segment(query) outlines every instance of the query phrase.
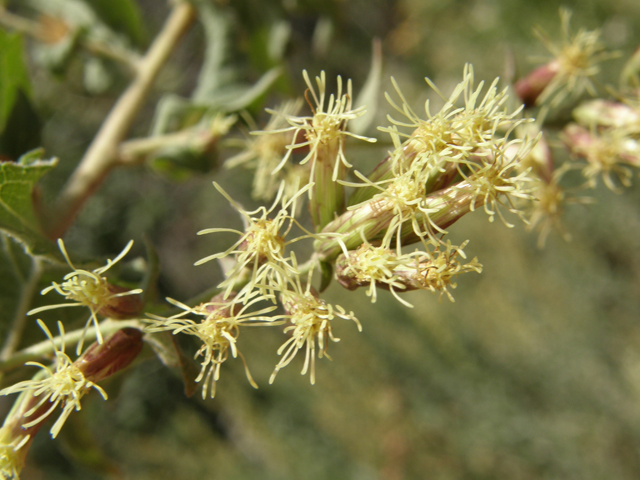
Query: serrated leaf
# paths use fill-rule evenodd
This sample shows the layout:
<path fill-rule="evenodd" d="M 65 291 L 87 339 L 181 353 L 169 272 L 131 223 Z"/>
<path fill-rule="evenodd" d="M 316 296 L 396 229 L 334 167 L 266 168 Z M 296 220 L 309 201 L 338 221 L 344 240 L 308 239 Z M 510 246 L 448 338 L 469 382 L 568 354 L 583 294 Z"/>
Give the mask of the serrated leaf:
<path fill-rule="evenodd" d="M 4 131 L 7 121 L 13 110 L 14 105 L 18 98 L 19 93 L 30 95 L 31 89 L 27 72 L 23 59 L 23 46 L 21 37 L 16 34 L 10 34 L 0 30 L 0 132 Z"/>
<path fill-rule="evenodd" d="M 28 252 L 37 255 L 57 255 L 57 249 L 54 243 L 46 237 L 42 231 L 34 208 L 33 193 L 35 185 L 39 179 L 57 165 L 57 159 L 41 160 L 41 151 L 35 151 L 23 156 L 16 162 L 4 162 L 0 164 L 0 230 L 17 239 L 25 246 Z"/>

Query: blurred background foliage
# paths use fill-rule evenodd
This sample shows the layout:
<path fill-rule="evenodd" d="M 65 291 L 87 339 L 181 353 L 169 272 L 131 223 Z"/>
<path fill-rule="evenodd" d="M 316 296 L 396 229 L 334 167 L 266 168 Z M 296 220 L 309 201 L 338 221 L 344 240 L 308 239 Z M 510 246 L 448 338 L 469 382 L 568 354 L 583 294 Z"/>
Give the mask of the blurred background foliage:
<path fill-rule="evenodd" d="M 415 309 L 406 309 L 385 294 L 372 306 L 363 291 L 348 292 L 332 284 L 326 297 L 356 312 L 365 329 L 360 334 L 351 322 L 336 321 L 334 331 L 342 342 L 331 346 L 332 361 L 320 361 L 315 387 L 298 374 L 299 362 L 280 373 L 273 386 L 267 383 L 284 336 L 279 329 L 249 329 L 239 342 L 260 388 L 249 387 L 240 361 L 226 362 L 215 400 L 185 397 L 180 375 L 163 367 L 150 352 L 125 373 L 105 385 L 110 401 L 88 397 L 82 411 L 72 416 L 56 442 L 41 432 L 30 452 L 22 479 L 336 479 L 638 479 L 640 473 L 640 187 L 637 183 L 619 196 L 602 187 L 594 191 L 595 205 L 569 207 L 564 222 L 574 241 L 566 243 L 553 233 L 543 251 L 536 248 L 536 236 L 519 223 L 512 229 L 489 223 L 483 214 L 469 215 L 450 229 L 454 241 L 472 240 L 465 251 L 485 265 L 483 274 L 461 277 L 453 303 L 423 292 L 407 294 Z M 533 68 L 532 58 L 547 53 L 531 32 L 535 25 L 559 39 L 559 2 L 515 0 L 200 0 L 201 15 L 170 59 L 130 134 L 131 139 L 196 126 L 213 111 L 243 110 L 263 125 L 269 117 L 262 110 L 304 92 L 301 70 L 353 79 L 356 96 L 370 73 L 373 38 L 381 39 L 385 67 L 369 134 L 381 139 L 375 146 L 350 144 L 347 156 L 365 173 L 385 156 L 389 140 L 375 131 L 390 110 L 382 98 L 392 74 L 419 111 L 429 92 L 422 78 L 428 76 L 447 94 L 459 80 L 466 61 L 474 64 L 477 79 L 520 76 Z M 18 85 L 13 94 L 2 93 L 2 154 L 13 157 L 40 145 L 61 163 L 41 180 L 42 199 L 50 202 L 77 164 L 131 74 L 125 62 L 95 54 L 95 45 L 105 41 L 131 56 L 144 52 L 167 16 L 170 5 L 160 0 L 9 0 L 8 11 L 38 23 L 47 36 L 16 35 L 6 22 L 0 36 L 2 52 L 25 52 L 26 71 L 1 69 L 5 84 Z M 163 151 L 144 165 L 115 171 L 89 202 L 64 240 L 78 258 L 115 255 L 131 237 L 136 241 L 133 255 L 145 256 L 143 238 L 148 237 L 160 260 L 159 294 L 185 301 L 221 280 L 221 271 L 212 262 L 195 268 L 193 262 L 226 246 L 225 236 L 196 237 L 196 232 L 207 227 L 239 226 L 239 218 L 210 184 L 215 180 L 247 207 L 258 206 L 250 197 L 251 178 L 242 171 L 220 168 L 224 159 L 237 152 L 226 137 L 202 150 Z M 640 3 L 635 0 L 580 0 L 561 3 L 573 11 L 573 28 L 601 28 L 604 41 L 623 56 L 608 63 L 600 81 L 615 86 L 622 63 L 640 43 Z M 243 139 L 242 119 L 229 136 Z M 559 163 L 565 155 L 560 147 L 554 151 Z"/>

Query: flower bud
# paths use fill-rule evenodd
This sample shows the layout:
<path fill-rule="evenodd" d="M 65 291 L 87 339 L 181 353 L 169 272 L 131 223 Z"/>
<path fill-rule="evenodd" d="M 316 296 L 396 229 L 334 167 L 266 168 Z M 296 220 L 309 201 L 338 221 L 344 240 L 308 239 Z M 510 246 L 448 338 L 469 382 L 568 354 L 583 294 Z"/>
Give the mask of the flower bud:
<path fill-rule="evenodd" d="M 141 331 L 133 328 L 124 328 L 116 332 L 105 340 L 102 344 L 94 343 L 74 363 L 84 375 L 86 379 L 93 382 L 97 382 L 102 380 L 125 368 L 135 359 L 142 349 L 143 344 Z"/>
<path fill-rule="evenodd" d="M 118 320 L 122 320 L 139 316 L 144 307 L 141 294 L 131 294 L 129 289 L 106 282 L 105 285 L 109 293 L 109 297 L 96 313 L 103 316 Z M 118 294 L 126 294 L 123 296 Z"/>
<path fill-rule="evenodd" d="M 516 82 L 514 89 L 520 100 L 524 103 L 527 108 L 535 105 L 539 97 L 548 85 L 549 85 L 560 70 L 560 64 L 556 59 L 535 69 L 527 75 Z"/>

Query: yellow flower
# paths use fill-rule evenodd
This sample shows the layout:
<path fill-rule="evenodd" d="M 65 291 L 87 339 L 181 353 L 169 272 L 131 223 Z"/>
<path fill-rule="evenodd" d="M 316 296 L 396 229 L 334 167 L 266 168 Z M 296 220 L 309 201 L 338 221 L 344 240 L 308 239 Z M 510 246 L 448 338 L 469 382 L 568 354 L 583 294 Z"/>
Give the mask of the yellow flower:
<path fill-rule="evenodd" d="M 326 91 L 326 76 L 324 70 L 316 80 L 318 90 L 317 94 L 307 72 L 303 69 L 303 77 L 313 100 L 313 106 L 305 93 L 313 113 L 312 117 L 300 117 L 286 113 L 282 115 L 290 125 L 288 127 L 270 130 L 264 133 L 275 133 L 292 132 L 292 143 L 287 147 L 288 151 L 274 171 L 278 171 L 284 166 L 294 150 L 305 147 L 309 147 L 309 152 L 300 164 L 311 162 L 310 177 L 315 178 L 315 170 L 319 152 L 329 144 L 335 144 L 333 151 L 334 158 L 327 158 L 322 160 L 330 163 L 333 168 L 333 181 L 336 181 L 341 167 L 351 167 L 344 154 L 344 147 L 343 142 L 345 135 L 370 142 L 375 142 L 375 139 L 361 136 L 347 131 L 347 122 L 365 114 L 364 106 L 352 110 L 352 102 L 353 98 L 351 80 L 347 82 L 346 94 L 342 94 L 342 78 L 337 76 L 337 92 L 335 96 L 331 94 L 327 100 Z M 300 133 L 304 133 L 305 141 L 297 142 Z"/>
<path fill-rule="evenodd" d="M 55 282 L 41 291 L 42 296 L 53 291 L 74 302 L 39 307 L 31 310 L 26 314 L 31 315 L 44 311 L 58 308 L 78 306 L 84 306 L 89 308 L 91 315 L 85 327 L 85 332 L 92 320 L 96 328 L 96 338 L 99 344 L 103 342 L 98 323 L 97 314 L 109 315 L 118 313 L 124 308 L 124 313 L 134 313 L 142 307 L 139 298 L 134 297 L 130 302 L 120 298 L 141 293 L 142 289 L 127 290 L 123 288 L 109 283 L 103 274 L 125 256 L 133 245 L 133 241 L 129 242 L 121 253 L 113 260 L 108 259 L 106 265 L 91 271 L 76 268 L 72 263 L 64 246 L 62 239 L 58 239 L 58 245 L 67 263 L 74 270 L 64 276 L 61 285 Z M 82 351 L 83 339 L 78 344 L 78 354 Z"/>
<path fill-rule="evenodd" d="M 462 273 L 474 271 L 480 273 L 482 269 L 476 258 L 464 265 L 455 260 L 457 256 L 466 258 L 462 249 L 466 246 L 467 242 L 456 248 L 448 240 L 443 251 L 442 242 L 436 243 L 434 249 L 426 252 L 417 250 L 410 253 L 401 254 L 389 249 L 385 242 L 380 247 L 373 246 L 365 240 L 357 250 L 345 253 L 336 260 L 336 278 L 345 288 L 353 290 L 361 286 L 369 286 L 367 293 L 375 303 L 377 296 L 377 287 L 388 289 L 397 300 L 406 306 L 412 308 L 411 304 L 399 296 L 399 291 L 409 291 L 419 289 L 439 291 L 441 295 L 446 293 L 450 300 L 455 301 L 447 287 L 455 288 L 454 277 Z"/>
<path fill-rule="evenodd" d="M 506 226 L 513 227 L 502 214 L 500 207 L 522 218 L 523 214 L 515 204 L 514 199 L 531 199 L 529 169 L 521 171 L 520 165 L 521 159 L 528 157 L 530 150 L 536 144 L 526 142 L 521 144 L 519 149 L 514 152 L 510 148 L 503 149 L 497 148 L 483 155 L 478 163 L 468 162 L 469 171 L 462 174 L 463 180 L 452 188 L 468 197 L 470 212 L 482 206 L 489 217 L 489 221 L 493 221 L 496 212 Z"/>
<path fill-rule="evenodd" d="M 555 45 L 541 29 L 533 30 L 554 58 L 551 62 L 544 66 L 552 75 L 551 79 L 537 99 L 538 104 L 547 102 L 552 106 L 557 106 L 568 96 L 577 97 L 587 90 L 592 96 L 596 94 L 591 78 L 600 72 L 599 62 L 615 57 L 616 53 L 606 52 L 604 46 L 601 42 L 599 30 L 588 31 L 582 28 L 573 36 L 570 28 L 571 12 L 565 9 L 560 10 L 562 36 L 560 45 Z"/>
<path fill-rule="evenodd" d="M 336 271 L 335 275 L 340 284 L 350 290 L 354 290 L 358 287 L 368 285 L 366 294 L 371 297 L 371 303 L 377 302 L 377 286 L 382 286 L 389 289 L 396 299 L 407 306 L 407 303 L 398 296 L 396 289 L 401 290 L 406 289 L 400 278 L 395 272 L 396 267 L 401 264 L 402 260 L 394 251 L 385 246 L 376 247 L 364 240 L 361 246 L 356 250 L 345 253 L 336 259 Z"/>
<path fill-rule="evenodd" d="M 506 105 L 508 99 L 507 90 L 497 91 L 498 78 L 494 80 L 482 97 L 484 82 L 474 85 L 474 76 L 473 67 L 468 64 L 464 66 L 463 79 L 454 89 L 449 98 L 445 97 L 429 78 L 425 79 L 428 84 L 446 103 L 435 115 L 431 113 L 429 100 L 425 105 L 426 119 L 422 119 L 411 107 L 393 78 L 392 82 L 401 102 L 399 106 L 388 94 L 384 94 L 391 106 L 407 120 L 400 121 L 388 116 L 393 126 L 379 129 L 390 134 L 396 148 L 392 155 L 397 174 L 403 174 L 409 165 L 413 166 L 417 163 L 425 173 L 425 180 L 433 171 L 441 171 L 451 163 L 456 164 L 467 159 L 478 150 L 495 148 L 495 145 L 503 145 L 511 131 L 526 120 L 518 118 L 522 107 L 512 112 L 507 112 Z M 412 133 L 403 133 L 396 127 L 410 128 Z"/>
<path fill-rule="evenodd" d="M 248 279 L 245 275 L 249 274 L 248 283 L 238 295 L 238 301 L 246 301 L 256 285 L 264 295 L 269 295 L 298 274 L 297 269 L 292 266 L 290 258 L 286 252 L 286 247 L 290 244 L 306 238 L 315 238 L 316 236 L 299 225 L 295 219 L 296 201 L 313 185 L 308 185 L 297 191 L 295 195 L 289 198 L 284 195 L 284 184 L 281 185 L 275 200 L 270 208 L 260 207 L 253 211 L 246 211 L 227 194 L 215 181 L 214 186 L 241 214 L 245 227 L 244 231 L 225 228 L 213 228 L 200 231 L 199 235 L 211 233 L 228 232 L 237 234 L 240 238 L 224 252 L 214 254 L 197 261 L 196 266 L 212 260 L 234 255 L 236 263 L 227 274 L 227 279 L 218 286 L 225 289 L 225 299 L 240 284 Z M 294 223 L 302 229 L 305 235 L 286 240 Z"/>
<path fill-rule="evenodd" d="M 12 438 L 10 429 L 3 427 L 0 430 L 0 477 L 4 479 L 19 479 L 19 474 L 22 468 L 24 460 L 24 453 L 19 451 L 30 439 L 30 435 L 22 435 L 16 438 Z"/>
<path fill-rule="evenodd" d="M 582 171 L 590 186 L 595 188 L 597 177 L 601 176 L 606 186 L 615 193 L 621 193 L 613 177 L 615 176 L 622 186 L 627 187 L 631 186 L 632 171 L 626 165 L 640 167 L 640 142 L 623 129 L 603 129 L 599 131 L 594 129 L 589 130 L 576 124 L 568 124 L 561 133 L 561 139 L 568 147 L 573 155 L 583 157 L 587 162 Z"/>
<path fill-rule="evenodd" d="M 240 327 L 251 326 L 268 326 L 281 324 L 265 314 L 273 311 L 276 307 L 272 306 L 256 311 L 249 311 L 250 307 L 269 298 L 263 296 L 254 291 L 247 303 L 243 305 L 232 300 L 225 302 L 217 302 L 215 297 L 211 302 L 207 302 L 192 308 L 173 299 L 166 299 L 171 303 L 185 311 L 168 318 L 154 317 L 147 320 L 151 325 L 144 329 L 149 332 L 170 331 L 174 334 L 182 333 L 196 337 L 203 343 L 195 354 L 195 358 L 202 357 L 201 370 L 195 381 L 203 383 L 202 396 L 205 399 L 209 390 L 210 398 L 215 397 L 217 381 L 220 377 L 220 367 L 227 359 L 230 351 L 233 358 L 240 356 L 245 368 L 247 379 L 254 388 L 258 388 L 251 375 L 243 355 L 238 349 L 236 345 Z M 204 317 L 198 322 L 180 317 L 188 314 Z"/>
<path fill-rule="evenodd" d="M 564 205 L 566 202 L 566 195 L 564 190 L 559 184 L 559 180 L 566 169 L 556 171 L 549 183 L 541 180 L 535 183 L 535 188 L 533 193 L 535 200 L 532 205 L 529 221 L 528 230 L 538 229 L 539 231 L 537 246 L 542 249 L 546 245 L 546 240 L 553 226 L 558 230 L 565 241 L 571 241 L 571 235 L 565 231 L 562 225 L 561 220 Z"/>
<path fill-rule="evenodd" d="M 51 333 L 43 322 L 39 318 L 37 322 L 52 344 L 55 356 L 55 365 L 51 368 L 37 362 L 26 362 L 27 366 L 31 365 L 39 367 L 41 371 L 34 379 L 21 382 L 0 391 L 0 395 L 6 395 L 14 393 L 23 392 L 39 398 L 38 402 L 30 409 L 24 413 L 23 418 L 37 416 L 32 420 L 21 425 L 26 429 L 43 421 L 60 405 L 62 408 L 62 412 L 50 430 L 51 435 L 55 438 L 72 411 L 79 411 L 81 407 L 80 400 L 92 388 L 98 391 L 106 401 L 107 397 L 106 392 L 96 384 L 86 379 L 79 367 L 64 353 L 65 347 L 64 342 L 60 351 L 57 349 Z M 61 322 L 57 322 L 61 336 L 64 340 L 64 328 Z"/>
<path fill-rule="evenodd" d="M 304 375 L 310 371 L 310 383 L 315 385 L 315 371 L 316 343 L 318 359 L 324 356 L 330 359 L 327 353 L 329 341 L 338 342 L 339 338 L 334 337 L 331 323 L 336 317 L 354 321 L 357 325 L 360 332 L 363 328 L 352 312 L 347 313 L 342 307 L 332 305 L 319 298 L 308 282 L 304 289 L 298 280 L 291 285 L 294 289 L 283 291 L 280 295 L 286 314 L 276 317 L 289 320 L 290 324 L 283 331 L 291 336 L 278 350 L 278 354 L 282 357 L 270 378 L 272 384 L 278 372 L 290 363 L 301 349 L 305 349 L 305 359 L 301 374 Z"/>
<path fill-rule="evenodd" d="M 482 206 L 492 219 L 496 212 L 509 225 L 496 208 L 500 205 L 519 215 L 512 202 L 513 198 L 530 197 L 527 187 L 527 171 L 520 171 L 520 162 L 538 141 L 538 137 L 507 140 L 512 131 L 530 119 L 519 118 L 521 108 L 509 113 L 505 105 L 508 97 L 505 90 L 497 91 L 497 78 L 482 96 L 483 82 L 474 87 L 473 67 L 466 65 L 462 80 L 447 99 L 428 78 L 427 83 L 445 100 L 445 104 L 439 112 L 432 116 L 428 101 L 425 108 L 427 120 L 422 119 L 412 110 L 394 80 L 394 85 L 401 101 L 399 106 L 387 95 L 392 107 L 406 117 L 407 121 L 399 121 L 389 117 L 393 125 L 383 130 L 391 135 L 395 148 L 389 158 L 390 165 L 382 165 L 379 172 L 373 171 L 374 182 L 358 172 L 354 172 L 363 183 L 340 182 L 344 185 L 362 188 L 367 192 L 358 196 L 365 201 L 351 206 L 347 210 L 365 212 L 368 204 L 375 213 L 375 222 L 380 228 L 365 226 L 367 239 L 374 242 L 388 236 L 387 247 L 393 237 L 396 242 L 396 255 L 401 256 L 401 246 L 420 240 L 427 247 L 429 243 L 438 243 L 440 236 L 446 234 L 446 228 L 468 212 Z M 408 134 L 400 132 L 398 127 L 409 127 L 414 130 Z M 324 229 L 333 229 L 340 223 L 338 219 Z M 354 248 L 349 237 L 350 248 Z"/>
<path fill-rule="evenodd" d="M 365 187 L 372 187 L 378 192 L 369 200 L 360 204 L 348 207 L 348 211 L 357 212 L 368 207 L 371 209 L 371 218 L 365 219 L 378 225 L 377 233 L 372 236 L 369 232 L 363 234 L 364 227 L 359 227 L 360 238 L 368 237 L 370 241 L 383 236 L 388 240 L 383 242 L 387 247 L 391 244 L 391 239 L 395 238 L 398 256 L 403 244 L 403 237 L 407 235 L 407 230 L 411 231 L 423 242 L 427 236 L 435 239 L 434 231 L 440 233 L 447 232 L 432 221 L 430 215 L 438 212 L 442 207 L 442 202 L 435 203 L 426 194 L 425 179 L 421 174 L 420 166 L 414 166 L 390 179 L 372 182 L 359 172 L 354 172 L 364 183 L 341 182 L 346 186 Z M 353 231 L 354 222 L 348 228 Z"/>

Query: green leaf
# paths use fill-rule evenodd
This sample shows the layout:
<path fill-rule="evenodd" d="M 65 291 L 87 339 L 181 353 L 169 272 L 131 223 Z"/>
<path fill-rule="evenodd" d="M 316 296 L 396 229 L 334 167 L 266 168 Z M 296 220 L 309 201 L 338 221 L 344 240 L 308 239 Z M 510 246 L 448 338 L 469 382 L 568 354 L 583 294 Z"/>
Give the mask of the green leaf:
<path fill-rule="evenodd" d="M 234 42 L 232 36 L 237 29 L 232 17 L 226 10 L 217 8 L 207 2 L 198 2 L 199 18 L 205 31 L 206 45 L 204 62 L 199 75 L 196 88 L 192 96 L 192 100 L 195 104 L 230 112 L 245 108 L 264 93 L 275 81 L 280 74 L 280 69 L 274 68 L 268 71 L 253 85 L 244 84 L 237 81 L 237 68 L 230 63 L 233 53 L 230 49 Z"/>
<path fill-rule="evenodd" d="M 146 35 L 141 13 L 137 3 L 132 0 L 85 0 L 92 8 L 104 23 L 115 31 L 126 35 L 137 45 L 141 44 Z"/>
<path fill-rule="evenodd" d="M 23 59 L 23 46 L 21 37 L 16 34 L 10 34 L 0 30 L 0 132 L 4 131 L 7 121 L 13 110 L 14 105 L 18 98 L 20 91 L 27 95 L 31 95 L 31 89 L 27 72 Z"/>
<path fill-rule="evenodd" d="M 41 160 L 42 151 L 36 150 L 23 156 L 16 162 L 4 162 L 0 164 L 0 230 L 20 241 L 31 254 L 54 254 L 57 258 L 57 248 L 54 243 L 46 237 L 42 231 L 34 208 L 33 197 L 35 185 L 39 179 L 57 164 L 57 159 Z"/>
<path fill-rule="evenodd" d="M 238 80 L 240 69 L 235 63 L 232 47 L 237 43 L 234 39 L 237 34 L 238 27 L 228 9 L 218 8 L 204 0 L 193 0 L 198 10 L 198 19 L 202 24 L 206 39 L 204 61 L 198 77 L 197 84 L 189 100 L 173 94 L 166 95 L 158 102 L 152 124 L 152 135 L 159 135 L 179 131 L 195 124 L 209 113 L 219 111 L 229 113 L 247 109 L 261 100 L 283 72 L 280 67 L 274 67 L 267 71 L 253 84 Z M 286 37 L 286 32 L 281 35 Z"/>

